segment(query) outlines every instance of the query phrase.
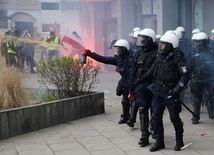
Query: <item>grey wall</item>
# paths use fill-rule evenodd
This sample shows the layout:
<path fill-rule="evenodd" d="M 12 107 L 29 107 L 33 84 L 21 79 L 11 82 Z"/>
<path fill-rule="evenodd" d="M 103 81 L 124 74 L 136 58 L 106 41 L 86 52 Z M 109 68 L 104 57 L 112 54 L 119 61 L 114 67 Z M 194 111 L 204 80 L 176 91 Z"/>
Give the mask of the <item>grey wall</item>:
<path fill-rule="evenodd" d="M 181 3 L 179 5 L 180 7 L 178 11 L 179 12 L 178 19 L 178 26 L 183 26 L 185 28 L 186 32 L 186 37 L 190 39 L 191 37 L 191 33 L 194 28 L 192 25 L 192 1 L 190 0 L 186 1 L 188 0 L 180 0 L 177 2 Z"/>
<path fill-rule="evenodd" d="M 178 26 L 178 0 L 164 0 L 161 2 L 163 2 L 162 6 L 163 8 L 163 33 L 167 31 L 168 30 L 173 30 L 177 28 Z"/>
<path fill-rule="evenodd" d="M 203 0 L 203 31 L 209 35 L 210 35 L 211 30 L 214 29 L 214 8 L 213 10 L 214 5 L 214 1 L 212 0 Z"/>
<path fill-rule="evenodd" d="M 139 27 L 143 26 L 141 24 L 142 18 L 142 14 L 140 10 L 142 10 L 142 6 L 141 3 L 143 2 L 136 3 L 136 1 L 134 0 L 119 0 L 117 1 L 118 9 L 118 29 L 118 39 L 122 39 L 121 38 L 129 40 L 130 36 L 127 35 L 134 29 L 132 28 Z"/>

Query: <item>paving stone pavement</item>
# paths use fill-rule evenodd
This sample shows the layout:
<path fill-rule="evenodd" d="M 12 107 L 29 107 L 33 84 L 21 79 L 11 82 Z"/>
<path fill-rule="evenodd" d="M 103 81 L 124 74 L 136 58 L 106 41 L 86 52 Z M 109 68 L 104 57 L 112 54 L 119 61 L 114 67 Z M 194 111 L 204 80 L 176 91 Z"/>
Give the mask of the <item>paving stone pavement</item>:
<path fill-rule="evenodd" d="M 208 155 L 213 154 L 214 148 L 214 127 L 213 120 L 209 119 L 205 108 L 203 106 L 202 109 L 200 124 L 196 125 L 192 125 L 190 122 L 191 115 L 184 107 L 182 111 L 181 116 L 184 123 L 184 144 L 192 143 L 192 145 L 181 151 L 175 152 L 173 148 L 175 144 L 174 135 L 174 129 L 169 119 L 167 109 L 164 115 L 165 141 L 166 148 L 157 152 L 149 152 L 149 146 L 145 147 L 138 147 L 138 141 L 140 137 L 140 125 L 138 117 L 134 128 L 130 128 L 126 124 L 120 125 L 117 123 L 121 113 L 121 97 L 115 96 L 115 90 L 117 82 L 120 77 L 118 73 L 113 71 L 111 72 L 104 72 L 100 73 L 100 83 L 95 90 L 105 92 L 105 113 L 98 115 L 70 122 L 56 126 L 37 131 L 0 141 L 0 155 L 138 155 L 142 154 L 169 155 L 175 154 L 186 155 Z M 38 88 L 39 84 L 37 81 L 37 75 L 26 72 L 24 75 L 24 86 L 29 87 Z M 192 109 L 188 93 L 185 99 L 185 103 Z M 151 145 L 155 142 L 154 139 L 150 138 Z M 204 137 L 200 135 L 204 133 Z"/>

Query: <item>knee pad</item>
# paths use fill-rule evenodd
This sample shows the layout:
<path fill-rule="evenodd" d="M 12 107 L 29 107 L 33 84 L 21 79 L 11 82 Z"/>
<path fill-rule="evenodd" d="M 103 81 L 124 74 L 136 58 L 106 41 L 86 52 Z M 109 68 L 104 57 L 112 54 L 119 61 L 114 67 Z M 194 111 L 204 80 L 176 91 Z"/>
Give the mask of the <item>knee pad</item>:
<path fill-rule="evenodd" d="M 129 100 L 122 99 L 121 103 L 123 106 L 130 105 L 130 104 Z"/>
<path fill-rule="evenodd" d="M 145 106 L 140 106 L 139 109 L 139 113 L 144 113 L 148 111 L 148 108 L 144 107 Z"/>

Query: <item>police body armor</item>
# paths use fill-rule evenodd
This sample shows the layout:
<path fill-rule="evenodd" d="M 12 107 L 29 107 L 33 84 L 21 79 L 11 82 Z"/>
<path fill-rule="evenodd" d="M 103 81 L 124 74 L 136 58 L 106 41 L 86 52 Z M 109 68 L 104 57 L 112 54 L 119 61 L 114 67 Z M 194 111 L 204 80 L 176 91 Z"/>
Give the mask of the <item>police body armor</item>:
<path fill-rule="evenodd" d="M 163 59 L 160 57 L 158 57 L 157 62 L 157 66 L 155 70 L 155 78 L 158 80 L 165 82 L 176 82 L 178 81 L 180 77 L 178 67 L 173 61 L 173 58 L 174 52 L 170 52 L 166 57 L 167 58 Z"/>
<path fill-rule="evenodd" d="M 153 63 L 155 58 L 157 54 L 157 51 L 155 50 L 153 50 L 150 55 L 146 56 L 141 52 L 139 50 L 137 54 L 137 58 L 136 62 L 137 66 L 136 77 L 139 78 L 147 72 L 150 68 Z"/>
<path fill-rule="evenodd" d="M 124 58 L 120 57 L 117 58 L 117 69 L 121 76 L 122 77 L 120 81 L 119 82 L 122 86 L 127 87 L 128 87 L 128 85 L 129 81 L 128 83 L 130 73 L 132 66 L 132 61 L 133 57 L 131 53 L 130 55 L 126 55 Z"/>
<path fill-rule="evenodd" d="M 213 49 L 209 48 L 205 49 L 204 50 L 206 51 L 202 51 L 205 53 L 205 52 L 208 54 L 202 54 L 202 52 L 194 52 L 193 55 L 195 62 L 195 66 L 193 72 L 191 76 L 191 81 L 194 82 L 201 82 L 203 81 L 208 78 L 208 81 L 206 80 L 206 82 L 209 82 L 209 81 L 214 79 L 212 79 L 213 75 L 213 71 L 214 59 L 214 53 Z M 210 78 L 211 76 L 211 80 Z"/>

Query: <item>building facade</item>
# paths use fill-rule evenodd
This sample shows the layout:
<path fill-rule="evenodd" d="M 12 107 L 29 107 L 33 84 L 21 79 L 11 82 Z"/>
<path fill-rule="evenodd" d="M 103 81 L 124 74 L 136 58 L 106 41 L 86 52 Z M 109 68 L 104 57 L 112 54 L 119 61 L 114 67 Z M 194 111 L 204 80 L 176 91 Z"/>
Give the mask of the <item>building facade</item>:
<path fill-rule="evenodd" d="M 17 31 L 21 33 L 22 31 L 27 30 L 33 37 L 38 32 L 43 34 L 47 36 L 52 29 L 56 29 L 62 35 L 64 35 L 67 29 L 73 30 L 77 32 L 80 31 L 79 15 L 80 1 L 78 0 L 0 0 L 0 9 L 1 15 L 0 13 L 1 18 L 0 23 L 0 33 L 2 34 L 8 30 Z"/>
<path fill-rule="evenodd" d="M 154 29 L 157 34 L 164 34 L 165 31 L 175 29 L 179 26 L 183 26 L 186 30 L 186 34 L 188 38 L 191 38 L 191 32 L 194 28 L 198 28 L 203 31 L 209 34 L 213 28 L 214 22 L 212 16 L 214 11 L 211 6 L 214 6 L 214 1 L 210 0 L 0 0 L 0 34 L 4 34 L 5 31 L 9 30 L 22 32 L 27 29 L 33 37 L 38 32 L 44 35 L 48 35 L 51 30 L 53 29 L 63 36 L 68 29 L 71 31 L 76 31 L 82 38 L 87 48 L 106 56 L 111 56 L 115 54 L 113 50 L 108 48 L 112 39 L 127 39 L 129 42 L 132 38 L 128 35 L 134 27 L 146 28 L 148 27 Z"/>

